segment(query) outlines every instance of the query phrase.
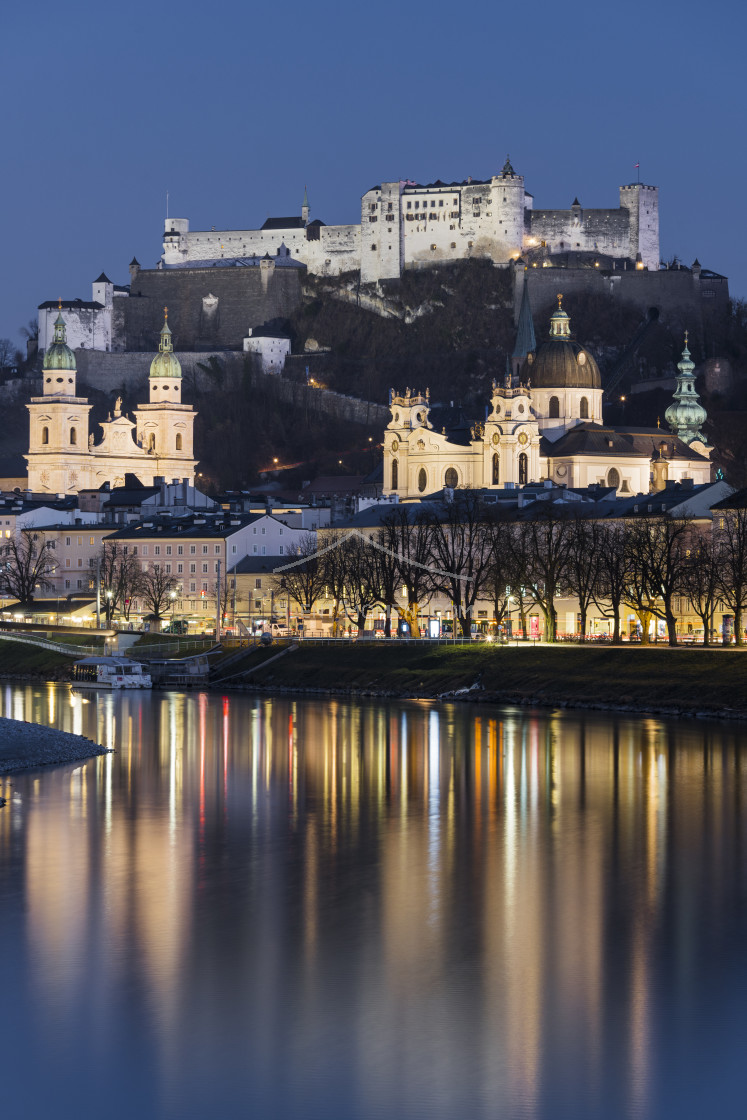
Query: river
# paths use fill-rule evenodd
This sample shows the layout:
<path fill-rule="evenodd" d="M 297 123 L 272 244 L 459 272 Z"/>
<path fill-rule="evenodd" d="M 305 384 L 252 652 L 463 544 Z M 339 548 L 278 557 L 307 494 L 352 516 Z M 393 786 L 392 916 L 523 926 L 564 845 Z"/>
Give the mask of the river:
<path fill-rule="evenodd" d="M 187 693 L 74 696 L 65 685 L 3 687 L 0 715 L 46 723 L 93 737 L 117 753 L 75 765 L 0 780 L 0 957 L 0 1102 L 7 1120 L 48 1115 L 135 1120 L 251 1117 L 290 1120 L 453 1120 L 464 1117 L 539 1120 L 743 1116 L 747 1043 L 746 730 L 736 724 L 437 704 Z"/>

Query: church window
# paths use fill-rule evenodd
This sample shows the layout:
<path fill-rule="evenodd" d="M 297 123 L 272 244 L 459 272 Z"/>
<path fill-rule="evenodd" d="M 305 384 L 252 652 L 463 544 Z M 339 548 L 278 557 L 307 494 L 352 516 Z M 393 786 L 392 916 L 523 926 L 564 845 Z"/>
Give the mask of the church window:
<path fill-rule="evenodd" d="M 49 443 L 49 430 L 46 426 L 42 428 L 41 442 L 44 446 Z"/>
<path fill-rule="evenodd" d="M 589 419 L 589 411 L 588 400 L 586 397 L 582 397 L 580 403 L 580 419 Z"/>
<path fill-rule="evenodd" d="M 560 410 L 559 400 L 556 396 L 550 397 L 549 406 L 549 418 L 559 418 Z"/>
<path fill-rule="evenodd" d="M 151 451 L 155 451 L 155 433 L 148 433 L 147 450 Z"/>
<path fill-rule="evenodd" d="M 526 484 L 528 480 L 528 454 L 521 452 L 518 459 L 519 473 L 519 484 L 522 485 Z"/>
<path fill-rule="evenodd" d="M 391 466 L 391 490 L 398 490 L 398 459 L 393 459 Z"/>
<path fill-rule="evenodd" d="M 70 444 L 74 446 L 77 444 L 77 432 L 75 427 L 70 428 Z"/>
<path fill-rule="evenodd" d="M 427 484 L 427 475 L 425 469 L 421 468 L 418 475 L 418 489 L 421 493 L 425 491 Z"/>
<path fill-rule="evenodd" d="M 458 484 L 458 474 L 455 468 L 450 467 L 445 471 L 444 481 L 444 485 L 449 488 L 456 488 Z"/>
<path fill-rule="evenodd" d="M 500 462 L 498 453 L 494 453 L 492 460 L 492 481 L 493 485 L 498 485 L 500 482 Z"/>
<path fill-rule="evenodd" d="M 620 476 L 618 470 L 613 467 L 608 471 L 607 482 L 608 486 L 618 488 L 620 484 Z"/>

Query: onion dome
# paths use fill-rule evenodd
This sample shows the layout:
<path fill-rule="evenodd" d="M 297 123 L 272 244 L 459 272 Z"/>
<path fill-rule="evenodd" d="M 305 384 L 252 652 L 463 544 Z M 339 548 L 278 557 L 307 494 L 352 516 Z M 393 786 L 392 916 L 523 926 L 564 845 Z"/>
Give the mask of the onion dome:
<path fill-rule="evenodd" d="M 43 370 L 76 371 L 76 361 L 74 353 L 68 345 L 66 339 L 66 327 L 60 311 L 54 325 L 54 341 L 47 349 L 44 356 Z"/>
<path fill-rule="evenodd" d="M 685 338 L 685 346 L 678 367 L 679 372 L 674 395 L 674 403 L 667 408 L 665 418 L 671 429 L 684 442 L 689 444 L 697 439 L 706 444 L 707 440 L 700 430 L 707 418 L 706 410 L 700 403 L 695 387 L 694 365 L 687 345 L 688 337 L 686 331 Z"/>
<path fill-rule="evenodd" d="M 172 334 L 167 322 L 168 314 L 167 307 L 164 311 L 165 318 L 160 337 L 159 352 L 154 358 L 151 364 L 149 377 L 158 379 L 169 378 L 182 378 L 181 366 L 173 351 Z"/>
<path fill-rule="evenodd" d="M 526 384 L 530 379 L 532 387 L 546 389 L 580 388 L 585 389 L 601 389 L 601 378 L 597 364 L 592 355 L 571 337 L 569 316 L 562 308 L 562 295 L 558 295 L 558 307 L 550 319 L 550 338 L 538 348 L 536 355 L 529 354 L 521 369 L 521 381 Z"/>

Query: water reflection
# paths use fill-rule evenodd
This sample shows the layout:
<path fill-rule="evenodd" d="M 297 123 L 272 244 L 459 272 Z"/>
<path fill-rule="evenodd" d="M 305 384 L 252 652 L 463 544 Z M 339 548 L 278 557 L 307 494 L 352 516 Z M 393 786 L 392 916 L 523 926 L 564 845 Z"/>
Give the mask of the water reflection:
<path fill-rule="evenodd" d="M 8 806 L 0 812 L 0 984 L 17 1017 L 2 1027 L 3 1048 L 19 1068 L 17 1103 L 28 1113 L 71 1101 L 78 1116 L 100 1115 L 102 1092 L 110 1116 L 229 1116 L 251 1106 L 257 1115 L 292 1117 L 644 1117 L 731 1114 L 746 1029 L 743 779 L 739 727 L 452 707 L 177 694 L 74 697 L 62 686 L 4 688 L 3 714 L 75 730 L 116 748 L 116 754 L 73 767 L 0 781 Z M 39 1080 L 29 1056 L 43 1051 L 50 1078 Z M 84 1079 L 74 1073 L 81 1052 L 93 1059 Z"/>

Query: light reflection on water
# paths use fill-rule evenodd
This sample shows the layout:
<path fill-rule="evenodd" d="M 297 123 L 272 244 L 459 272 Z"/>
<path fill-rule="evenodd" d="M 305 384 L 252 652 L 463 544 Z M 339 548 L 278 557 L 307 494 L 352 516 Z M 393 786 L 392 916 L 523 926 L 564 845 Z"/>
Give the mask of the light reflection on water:
<path fill-rule="evenodd" d="M 744 778 L 739 726 L 435 705 L 165 693 L 72 697 L 66 686 L 5 686 L 1 714 L 74 730 L 116 748 L 116 754 L 79 765 L 0 781 L 0 935 L 1 1043 L 4 1115 L 187 1117 L 250 1115 L 287 1118 L 638 1117 L 741 1115 L 743 1050 L 747 1041 Z"/>

